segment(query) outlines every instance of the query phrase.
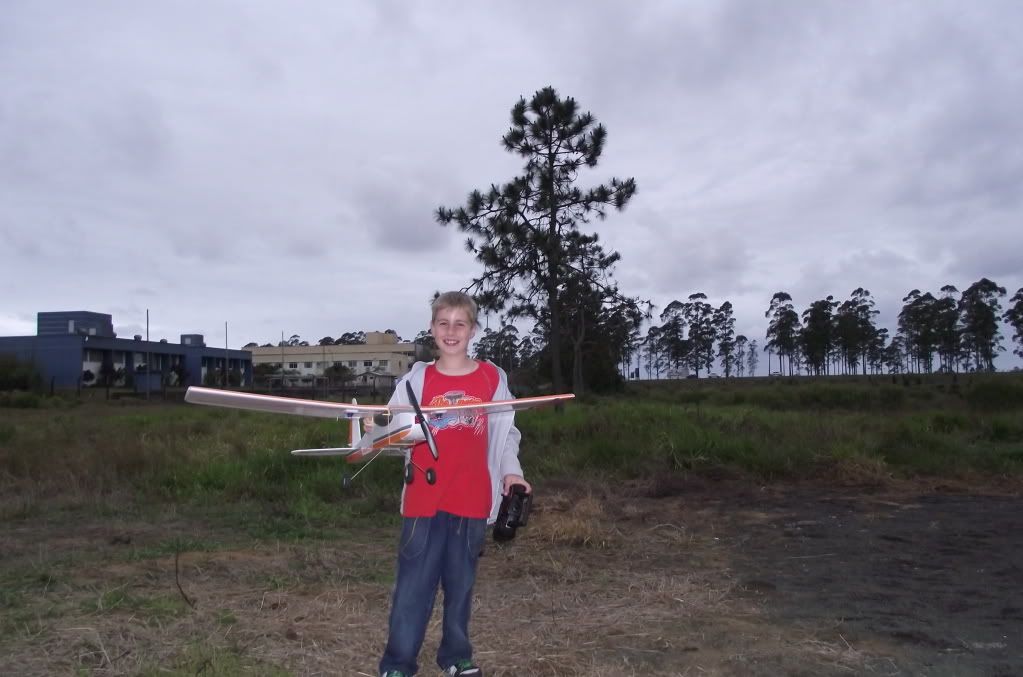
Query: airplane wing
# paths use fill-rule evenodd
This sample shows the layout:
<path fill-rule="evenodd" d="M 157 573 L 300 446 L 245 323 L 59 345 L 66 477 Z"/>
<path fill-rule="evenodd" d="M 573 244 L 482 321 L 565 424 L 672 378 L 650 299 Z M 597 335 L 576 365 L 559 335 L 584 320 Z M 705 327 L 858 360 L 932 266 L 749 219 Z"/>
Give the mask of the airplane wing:
<path fill-rule="evenodd" d="M 186 392 L 185 401 L 197 404 L 266 412 L 336 419 L 359 417 L 387 412 L 391 409 L 384 405 L 365 405 L 264 395 L 192 386 Z"/>
<path fill-rule="evenodd" d="M 337 419 L 360 417 L 383 413 L 413 412 L 413 407 L 409 405 L 369 405 L 322 401 L 266 395 L 191 386 L 186 390 L 185 401 L 190 403 L 265 412 Z M 523 398 L 485 403 L 444 406 L 425 406 L 420 408 L 426 414 L 442 414 L 448 412 L 472 412 L 484 414 L 495 414 L 515 411 L 567 401 L 574 398 L 574 394 L 564 394 Z"/>
<path fill-rule="evenodd" d="M 568 401 L 574 398 L 574 394 L 555 395 L 541 396 L 473 404 L 445 406 L 424 406 L 420 408 L 426 414 L 442 414 L 448 412 L 471 412 L 485 414 L 494 414 L 511 412 Z M 408 410 L 412 407 L 395 407 L 390 407 L 391 412 Z"/>

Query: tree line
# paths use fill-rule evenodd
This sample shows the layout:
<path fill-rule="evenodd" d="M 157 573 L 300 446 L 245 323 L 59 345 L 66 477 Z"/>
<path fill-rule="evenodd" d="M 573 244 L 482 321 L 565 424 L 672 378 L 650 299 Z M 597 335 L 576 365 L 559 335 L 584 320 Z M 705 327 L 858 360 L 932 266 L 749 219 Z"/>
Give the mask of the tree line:
<path fill-rule="evenodd" d="M 769 321 L 763 348 L 768 354 L 770 373 L 824 375 L 882 373 L 911 373 L 995 371 L 994 358 L 1002 350 L 1001 321 L 1007 322 L 1013 331 L 1014 353 L 1023 357 L 1023 288 L 1017 291 L 1003 314 L 1000 302 L 1007 290 L 985 277 L 961 292 L 953 285 L 942 286 L 938 296 L 915 288 L 903 298 L 896 335 L 890 337 L 888 328 L 876 326 L 876 302 L 868 289 L 856 288 L 844 302 L 830 296 L 810 302 L 801 313 L 796 310 L 791 295 L 781 290 L 773 295 L 764 316 Z M 696 375 L 718 363 L 726 376 L 756 375 L 758 343 L 742 335 L 735 336 L 731 304 L 727 301 L 715 309 L 703 293 L 695 293 L 684 302 L 673 301 L 660 316 L 661 323 L 651 326 L 639 347 L 648 377 L 656 378 L 682 368 Z"/>

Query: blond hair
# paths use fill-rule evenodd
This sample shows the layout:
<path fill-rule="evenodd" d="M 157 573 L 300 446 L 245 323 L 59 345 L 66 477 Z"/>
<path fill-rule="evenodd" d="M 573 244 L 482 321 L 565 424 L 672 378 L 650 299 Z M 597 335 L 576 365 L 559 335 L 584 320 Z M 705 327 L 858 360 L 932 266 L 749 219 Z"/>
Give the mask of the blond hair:
<path fill-rule="evenodd" d="M 431 322 L 435 321 L 438 313 L 442 310 L 452 308 L 465 310 L 472 326 L 476 326 L 478 315 L 478 307 L 474 299 L 466 293 L 461 291 L 449 291 L 440 294 L 432 301 L 431 306 L 432 315 Z"/>

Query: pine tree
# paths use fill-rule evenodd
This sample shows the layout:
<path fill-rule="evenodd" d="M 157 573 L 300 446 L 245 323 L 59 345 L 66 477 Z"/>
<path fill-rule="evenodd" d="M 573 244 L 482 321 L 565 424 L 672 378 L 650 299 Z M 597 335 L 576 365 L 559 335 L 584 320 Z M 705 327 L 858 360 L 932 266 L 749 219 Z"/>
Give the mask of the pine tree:
<path fill-rule="evenodd" d="M 589 112 L 581 113 L 572 97 L 562 98 L 551 86 L 538 91 L 528 102 L 522 97 L 511 111 L 512 126 L 502 138 L 504 149 L 525 158 L 523 173 L 500 187 L 493 185 L 485 193 L 475 189 L 469 196 L 466 205 L 455 209 L 439 208 L 435 216 L 442 226 L 454 222 L 468 236 L 466 246 L 485 269 L 467 288 L 485 309 L 506 309 L 511 317 L 539 318 L 542 312 L 548 316 L 553 385 L 556 392 L 563 392 L 562 341 L 566 334 L 561 322 L 564 311 L 560 296 L 565 281 L 583 272 L 585 258 L 592 253 L 598 236 L 582 234 L 578 227 L 595 217 L 603 219 L 609 206 L 621 211 L 637 191 L 634 179 L 611 179 L 609 183 L 584 190 L 576 186 L 580 170 L 597 166 L 608 134 Z"/>

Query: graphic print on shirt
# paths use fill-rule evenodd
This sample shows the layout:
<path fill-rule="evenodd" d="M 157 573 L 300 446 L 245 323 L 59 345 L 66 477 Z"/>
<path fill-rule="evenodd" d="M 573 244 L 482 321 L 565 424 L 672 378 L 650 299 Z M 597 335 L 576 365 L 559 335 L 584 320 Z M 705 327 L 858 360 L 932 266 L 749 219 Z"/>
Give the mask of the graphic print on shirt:
<path fill-rule="evenodd" d="M 478 435 L 486 431 L 486 419 L 485 415 L 470 411 L 452 411 L 430 416 L 428 421 L 431 431 L 435 434 L 442 430 L 450 429 L 469 428 Z M 443 394 L 433 397 L 430 401 L 428 406 L 435 407 L 482 404 L 482 400 L 478 397 L 468 395 L 463 391 L 448 391 Z"/>

